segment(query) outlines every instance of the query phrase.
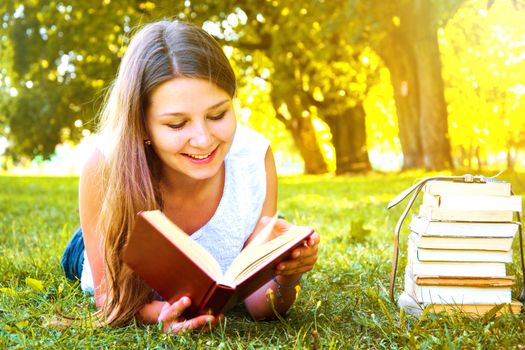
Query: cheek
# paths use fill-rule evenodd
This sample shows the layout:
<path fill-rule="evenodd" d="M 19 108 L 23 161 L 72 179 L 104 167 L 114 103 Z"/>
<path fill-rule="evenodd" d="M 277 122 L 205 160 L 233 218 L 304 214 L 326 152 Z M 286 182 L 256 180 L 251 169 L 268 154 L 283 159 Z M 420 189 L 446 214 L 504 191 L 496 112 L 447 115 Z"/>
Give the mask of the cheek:
<path fill-rule="evenodd" d="M 183 133 L 179 132 L 175 132 L 169 129 L 167 130 L 163 130 L 162 132 L 158 132 L 154 134 L 153 140 L 152 140 L 158 152 L 175 152 L 183 148 L 185 143 L 185 137 Z"/>
<path fill-rule="evenodd" d="M 220 134 L 222 140 L 225 141 L 231 142 L 232 141 L 235 134 L 236 126 L 236 122 L 235 118 L 231 118 L 231 119 L 225 121 L 225 123 L 221 125 L 218 131 L 218 134 Z"/>

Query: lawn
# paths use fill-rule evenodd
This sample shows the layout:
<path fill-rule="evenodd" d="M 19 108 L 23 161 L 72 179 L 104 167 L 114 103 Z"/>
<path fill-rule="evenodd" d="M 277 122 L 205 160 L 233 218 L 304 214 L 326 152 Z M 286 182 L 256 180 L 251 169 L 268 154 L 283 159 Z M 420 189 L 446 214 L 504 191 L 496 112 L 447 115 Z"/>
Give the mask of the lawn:
<path fill-rule="evenodd" d="M 306 275 L 297 301 L 285 319 L 268 322 L 252 322 L 241 306 L 229 313 L 221 326 L 208 332 L 169 336 L 162 333 L 157 326 L 129 326 L 115 329 L 94 327 L 87 320 L 94 309 L 91 296 L 84 296 L 77 285 L 69 282 L 62 275 L 59 265 L 61 253 L 70 235 L 79 226 L 77 207 L 77 178 L 59 177 L 26 177 L 0 176 L 0 348 L 133 348 L 137 349 L 198 348 L 242 349 L 249 348 L 309 348 L 319 349 L 360 348 L 525 348 L 525 319 L 522 315 L 475 319 L 459 316 L 425 315 L 421 320 L 403 313 L 387 298 L 394 226 L 402 210 L 401 205 L 387 212 L 386 205 L 396 194 L 426 175 L 422 173 L 372 174 L 356 176 L 309 176 L 281 178 L 279 209 L 289 221 L 314 227 L 323 237 L 316 269 Z M 82 317 L 82 324 L 68 327 L 50 326 L 50 321 L 61 315 Z M 522 279 L 518 261 L 517 238 L 515 242 L 514 264 L 508 264 L 508 274 L 516 275 L 518 286 Z M 524 175 L 509 174 L 502 177 L 512 182 L 516 193 L 523 194 Z M 405 266 L 407 230 L 404 226 L 401 245 L 401 267 Z M 401 291 L 402 277 L 398 275 L 397 293 Z M 516 286 L 512 295 L 518 295 L 520 288 Z"/>

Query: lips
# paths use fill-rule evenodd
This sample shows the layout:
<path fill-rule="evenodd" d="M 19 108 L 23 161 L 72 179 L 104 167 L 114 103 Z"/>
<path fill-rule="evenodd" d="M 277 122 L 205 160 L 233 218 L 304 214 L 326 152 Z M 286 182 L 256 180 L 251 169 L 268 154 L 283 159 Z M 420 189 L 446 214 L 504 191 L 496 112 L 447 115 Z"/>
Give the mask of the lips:
<path fill-rule="evenodd" d="M 211 153 L 210 154 L 202 155 L 198 155 L 184 154 L 187 156 L 191 158 L 197 159 L 201 160 L 202 159 L 208 158 Z"/>
<path fill-rule="evenodd" d="M 194 154 L 182 153 L 183 157 L 184 156 L 192 162 L 195 163 L 199 164 L 203 164 L 211 162 L 214 158 L 217 153 L 217 151 L 219 147 L 217 146 L 212 152 L 205 154 Z"/>

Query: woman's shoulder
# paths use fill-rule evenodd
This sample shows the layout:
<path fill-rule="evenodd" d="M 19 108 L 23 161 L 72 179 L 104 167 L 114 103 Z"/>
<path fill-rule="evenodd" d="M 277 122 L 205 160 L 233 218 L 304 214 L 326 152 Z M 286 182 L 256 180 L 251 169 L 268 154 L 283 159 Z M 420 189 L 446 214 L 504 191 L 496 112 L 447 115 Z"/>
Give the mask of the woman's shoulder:
<path fill-rule="evenodd" d="M 103 165 L 105 162 L 106 156 L 102 145 L 101 138 L 97 135 L 95 135 L 89 144 L 86 146 L 84 154 L 83 164 L 81 168 L 80 177 L 95 177 L 99 176 Z"/>

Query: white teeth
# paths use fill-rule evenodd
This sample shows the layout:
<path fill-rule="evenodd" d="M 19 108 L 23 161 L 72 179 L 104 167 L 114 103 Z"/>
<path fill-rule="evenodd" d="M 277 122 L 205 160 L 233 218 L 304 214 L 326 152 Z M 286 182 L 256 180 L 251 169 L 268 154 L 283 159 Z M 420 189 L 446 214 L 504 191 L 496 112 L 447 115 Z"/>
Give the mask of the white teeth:
<path fill-rule="evenodd" d="M 192 157 L 190 158 L 199 159 L 204 159 L 208 157 L 209 157 L 210 154 L 204 155 L 194 155 L 188 154 L 188 156 Z"/>

